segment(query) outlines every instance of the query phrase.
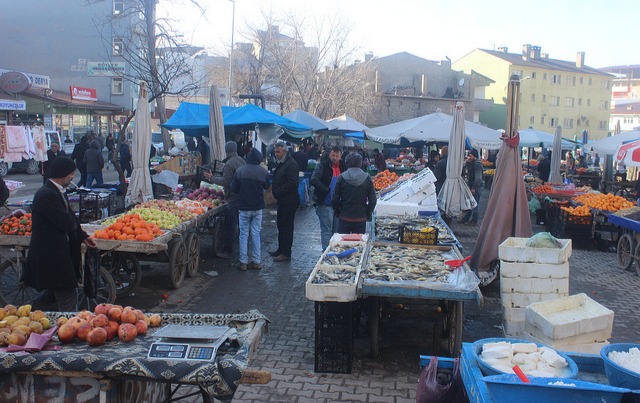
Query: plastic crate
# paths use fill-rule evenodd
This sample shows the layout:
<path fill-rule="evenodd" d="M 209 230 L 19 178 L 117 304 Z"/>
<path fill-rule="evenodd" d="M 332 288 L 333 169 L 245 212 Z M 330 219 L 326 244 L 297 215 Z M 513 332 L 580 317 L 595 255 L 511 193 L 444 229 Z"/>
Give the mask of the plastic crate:
<path fill-rule="evenodd" d="M 81 193 L 79 201 L 79 219 L 81 223 L 86 223 L 98 220 L 109 215 L 109 209 L 111 201 L 111 195 L 107 193 Z"/>
<path fill-rule="evenodd" d="M 426 245 L 437 245 L 438 236 L 438 232 L 437 228 L 433 227 L 426 227 L 431 229 L 431 231 L 427 232 L 420 231 L 416 230 L 412 230 L 404 226 L 400 226 L 399 237 L 401 243 L 409 244 Z"/>
<path fill-rule="evenodd" d="M 581 216 L 573 215 L 566 211 L 561 209 L 560 212 L 560 221 L 566 225 L 578 225 L 591 226 L 593 223 L 593 214 L 586 216 Z"/>
<path fill-rule="evenodd" d="M 348 374 L 352 372 L 353 351 L 354 309 L 355 302 L 348 303 L 329 302 L 315 302 L 315 356 L 314 371 L 321 373 L 344 373 Z"/>

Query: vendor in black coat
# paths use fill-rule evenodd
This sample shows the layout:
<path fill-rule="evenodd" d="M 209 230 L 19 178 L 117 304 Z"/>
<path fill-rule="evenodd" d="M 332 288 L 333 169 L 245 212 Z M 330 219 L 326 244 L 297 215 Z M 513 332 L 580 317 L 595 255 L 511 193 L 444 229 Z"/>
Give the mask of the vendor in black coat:
<path fill-rule="evenodd" d="M 279 141 L 275 144 L 274 151 L 277 162 L 277 166 L 273 174 L 272 193 L 277 202 L 278 249 L 268 253 L 274 257 L 275 262 L 283 262 L 291 260 L 291 254 L 293 239 L 295 214 L 300 204 L 300 199 L 298 191 L 299 175 L 298 165 L 290 155 L 286 143 Z"/>
<path fill-rule="evenodd" d="M 77 311 L 77 289 L 81 271 L 81 243 L 85 243 L 88 247 L 95 248 L 96 244 L 82 229 L 78 220 L 70 207 L 64 189 L 73 181 L 76 165 L 72 160 L 66 157 L 58 157 L 52 163 L 50 169 L 50 178 L 36 193 L 31 206 L 32 216 L 32 232 L 26 268 L 23 279 L 26 284 L 40 291 L 44 290 L 32 303 L 34 309 L 49 310 L 57 310 L 61 312 Z"/>

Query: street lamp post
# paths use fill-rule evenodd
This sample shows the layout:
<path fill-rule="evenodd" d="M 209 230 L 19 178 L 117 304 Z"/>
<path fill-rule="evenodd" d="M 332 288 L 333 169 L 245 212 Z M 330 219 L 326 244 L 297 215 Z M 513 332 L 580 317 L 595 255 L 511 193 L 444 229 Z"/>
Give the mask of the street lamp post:
<path fill-rule="evenodd" d="M 231 46 L 229 56 L 229 89 L 228 102 L 228 106 L 231 106 L 232 91 L 233 77 L 233 57 L 234 43 L 235 9 L 235 0 L 228 0 L 233 4 L 232 17 L 231 43 Z"/>

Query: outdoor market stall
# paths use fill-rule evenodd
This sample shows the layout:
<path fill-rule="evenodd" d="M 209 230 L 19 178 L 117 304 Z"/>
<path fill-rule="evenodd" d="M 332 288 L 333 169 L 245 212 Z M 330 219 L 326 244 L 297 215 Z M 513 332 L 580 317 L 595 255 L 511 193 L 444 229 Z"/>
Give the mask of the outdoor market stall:
<path fill-rule="evenodd" d="M 58 343 L 58 338 L 62 339 L 60 327 L 57 336 L 43 349 L 32 353 L 24 352 L 5 353 L 0 371 L 0 400 L 12 401 L 18 396 L 24 396 L 29 403 L 43 401 L 55 396 L 65 399 L 102 402 L 170 401 L 180 387 L 192 386 L 192 392 L 182 397 L 200 396 L 203 402 L 210 402 L 214 399 L 231 400 L 239 383 L 255 383 L 243 377 L 266 329 L 267 318 L 255 310 L 242 314 L 160 314 L 160 327 L 154 328 L 149 327 L 145 334 L 138 333 L 131 342 L 124 334 L 118 333 L 119 340 L 108 341 L 92 346 L 77 339 L 65 344 Z M 161 339 L 155 334 L 167 333 L 169 327 L 193 333 L 195 339 L 184 339 L 179 343 L 166 338 Z M 54 323 L 61 317 L 70 318 L 77 313 L 45 312 L 46 316 Z M 158 347 L 152 348 L 153 342 L 175 347 L 169 355 L 158 353 Z M 191 346 L 196 338 L 200 340 L 201 346 L 198 355 L 193 355 Z M 213 331 L 230 328 L 218 338 Z M 215 343 L 219 346 L 217 351 L 209 347 Z M 204 336 L 198 329 L 207 330 Z M 182 350 L 190 353 L 181 355 Z"/>
<path fill-rule="evenodd" d="M 625 270 L 631 270 L 635 259 L 636 265 L 636 273 L 640 276 L 640 207 L 634 206 L 608 215 L 609 222 L 614 225 L 621 227 L 623 232 L 618 241 L 617 248 L 617 263 L 619 267 Z"/>

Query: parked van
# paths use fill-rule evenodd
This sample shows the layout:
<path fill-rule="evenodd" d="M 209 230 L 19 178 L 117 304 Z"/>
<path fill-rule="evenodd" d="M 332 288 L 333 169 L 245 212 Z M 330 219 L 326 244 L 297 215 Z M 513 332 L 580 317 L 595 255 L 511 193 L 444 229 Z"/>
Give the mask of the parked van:
<path fill-rule="evenodd" d="M 40 167 L 39 162 L 32 159 L 23 159 L 19 162 L 13 162 L 0 161 L 0 176 L 5 177 L 11 169 L 24 172 L 30 175 L 40 173 Z M 75 144 L 65 143 L 61 142 L 61 137 L 57 131 L 51 130 L 45 130 L 45 135 L 47 143 L 47 150 L 50 149 L 52 142 L 57 142 L 65 152 L 68 155 L 70 155 Z"/>
<path fill-rule="evenodd" d="M 170 131 L 170 137 L 173 141 L 176 147 L 180 148 L 184 148 L 186 145 L 184 134 L 181 130 L 178 129 Z M 157 152 L 160 153 L 164 151 L 164 146 L 162 136 L 162 132 L 158 131 L 156 132 L 152 132 L 152 143 L 156 149 Z"/>

